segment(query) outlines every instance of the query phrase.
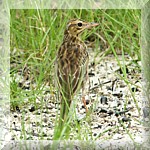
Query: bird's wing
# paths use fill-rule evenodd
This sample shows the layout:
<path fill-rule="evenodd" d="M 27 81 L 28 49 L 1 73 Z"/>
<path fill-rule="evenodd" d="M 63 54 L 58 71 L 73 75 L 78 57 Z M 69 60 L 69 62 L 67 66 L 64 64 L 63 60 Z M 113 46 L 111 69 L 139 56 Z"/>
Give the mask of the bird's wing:
<path fill-rule="evenodd" d="M 59 91 L 67 96 L 71 95 L 73 96 L 75 92 L 79 90 L 83 83 L 83 81 L 85 77 L 87 74 L 88 56 L 88 54 L 85 48 L 86 47 L 84 47 L 80 45 L 75 45 L 67 46 L 66 48 L 65 44 L 60 47 L 56 61 L 57 67 L 56 65 L 57 77 L 58 77 L 57 81 L 61 91 Z"/>

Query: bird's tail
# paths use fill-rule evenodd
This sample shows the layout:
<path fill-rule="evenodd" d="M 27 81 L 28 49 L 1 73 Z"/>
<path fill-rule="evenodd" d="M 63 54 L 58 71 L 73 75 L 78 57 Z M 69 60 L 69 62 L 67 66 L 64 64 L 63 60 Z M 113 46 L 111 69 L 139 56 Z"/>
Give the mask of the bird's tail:
<path fill-rule="evenodd" d="M 63 137 L 64 140 L 66 138 L 67 139 L 69 135 L 70 127 L 69 122 L 70 124 L 70 119 L 69 114 L 71 102 L 71 98 L 70 94 L 65 94 L 65 96 L 63 92 L 63 95 L 61 94 L 60 110 L 60 116 L 58 122 L 56 129 L 55 127 L 54 140 L 62 139 L 61 138 Z"/>

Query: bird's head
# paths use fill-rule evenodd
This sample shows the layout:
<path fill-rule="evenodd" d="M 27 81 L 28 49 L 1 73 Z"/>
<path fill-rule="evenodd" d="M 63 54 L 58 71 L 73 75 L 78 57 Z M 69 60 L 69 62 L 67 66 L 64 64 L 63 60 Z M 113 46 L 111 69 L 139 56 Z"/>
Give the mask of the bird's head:
<path fill-rule="evenodd" d="M 96 23 L 91 22 L 91 23 L 78 19 L 73 19 L 69 21 L 67 25 L 67 32 L 72 35 L 77 36 L 81 33 L 86 29 L 90 29 L 99 25 L 100 24 Z"/>

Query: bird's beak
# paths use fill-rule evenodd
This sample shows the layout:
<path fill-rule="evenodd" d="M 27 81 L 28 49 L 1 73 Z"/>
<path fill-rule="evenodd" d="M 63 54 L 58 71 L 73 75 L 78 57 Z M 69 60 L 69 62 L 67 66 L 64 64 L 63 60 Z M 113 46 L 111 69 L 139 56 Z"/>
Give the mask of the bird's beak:
<path fill-rule="evenodd" d="M 93 27 L 95 27 L 99 25 L 100 24 L 96 23 L 91 22 L 93 23 L 88 23 L 87 28 L 89 29 Z"/>

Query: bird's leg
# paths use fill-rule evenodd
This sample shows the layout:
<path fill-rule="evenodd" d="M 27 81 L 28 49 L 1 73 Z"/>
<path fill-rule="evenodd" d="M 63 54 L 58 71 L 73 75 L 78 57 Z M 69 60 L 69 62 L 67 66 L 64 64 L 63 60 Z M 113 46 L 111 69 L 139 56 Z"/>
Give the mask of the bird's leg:
<path fill-rule="evenodd" d="M 89 81 L 89 85 L 90 85 L 90 81 L 88 75 L 88 73 L 86 73 L 86 78 L 85 76 L 86 79 L 83 84 L 82 87 L 82 101 L 84 105 L 85 110 L 86 108 L 86 114 L 88 111 L 88 109 L 86 105 L 85 94 L 85 86 L 87 79 Z M 88 70 L 88 66 L 87 69 Z M 87 71 L 87 72 L 88 72 L 89 71 Z M 89 90 L 88 89 L 88 91 L 89 91 Z M 88 94 L 89 96 L 89 93 Z"/>
<path fill-rule="evenodd" d="M 84 105 L 85 110 L 86 108 L 86 114 L 88 111 L 88 107 L 87 109 L 85 97 L 86 96 L 82 96 L 82 101 Z"/>
<path fill-rule="evenodd" d="M 86 114 L 88 111 L 88 109 L 86 105 L 85 94 L 85 90 L 83 85 L 82 87 L 82 101 L 84 105 L 85 110 L 86 108 Z"/>

